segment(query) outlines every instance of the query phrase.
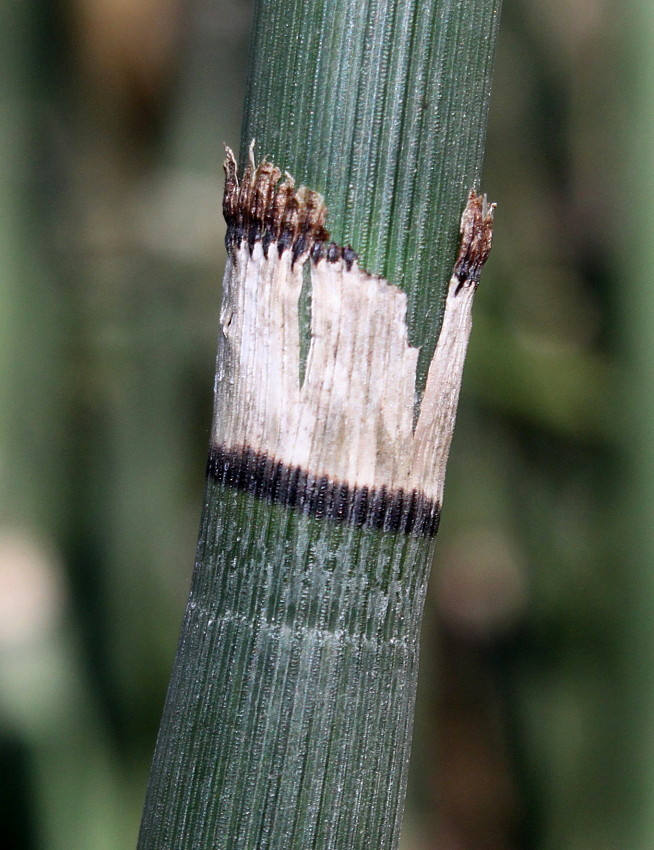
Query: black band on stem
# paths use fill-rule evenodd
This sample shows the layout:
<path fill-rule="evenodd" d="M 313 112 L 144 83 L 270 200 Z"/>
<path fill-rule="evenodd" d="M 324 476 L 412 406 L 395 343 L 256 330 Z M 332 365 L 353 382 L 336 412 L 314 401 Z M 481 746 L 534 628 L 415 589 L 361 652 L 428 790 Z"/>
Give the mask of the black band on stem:
<path fill-rule="evenodd" d="M 417 491 L 391 490 L 385 487 L 375 488 L 359 487 L 343 482 L 334 481 L 325 476 L 317 476 L 297 466 L 293 467 L 246 447 L 238 450 L 212 446 L 207 463 L 207 477 L 226 487 L 232 488 L 320 519 L 351 524 L 355 526 L 422 537 L 433 537 L 437 533 L 440 517 L 440 506 L 436 501 Z"/>

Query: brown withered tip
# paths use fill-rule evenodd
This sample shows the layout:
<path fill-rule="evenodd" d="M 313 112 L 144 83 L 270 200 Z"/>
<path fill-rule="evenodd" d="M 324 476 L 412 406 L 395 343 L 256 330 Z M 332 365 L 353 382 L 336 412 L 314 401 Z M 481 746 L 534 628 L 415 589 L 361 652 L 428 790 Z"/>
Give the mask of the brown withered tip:
<path fill-rule="evenodd" d="M 454 273 L 460 284 L 470 281 L 476 285 L 479 281 L 481 270 L 489 255 L 492 245 L 492 233 L 494 213 L 497 204 L 489 204 L 485 195 L 479 195 L 472 189 L 462 216 L 460 225 L 461 241 L 458 255 L 454 268 Z"/>
<path fill-rule="evenodd" d="M 237 246 L 246 240 L 252 250 L 256 242 L 261 242 L 266 254 L 271 243 L 277 243 L 280 253 L 287 249 L 293 250 L 295 257 L 308 253 L 329 240 L 329 233 L 325 227 L 327 212 L 323 197 L 318 193 L 304 186 L 296 187 L 293 178 L 287 173 L 281 183 L 282 171 L 265 158 L 257 165 L 254 160 L 253 143 L 250 147 L 248 163 L 239 182 L 237 163 L 233 151 L 226 146 L 225 171 L 225 187 L 223 201 L 223 212 L 228 227 L 226 240 L 229 246 Z"/>

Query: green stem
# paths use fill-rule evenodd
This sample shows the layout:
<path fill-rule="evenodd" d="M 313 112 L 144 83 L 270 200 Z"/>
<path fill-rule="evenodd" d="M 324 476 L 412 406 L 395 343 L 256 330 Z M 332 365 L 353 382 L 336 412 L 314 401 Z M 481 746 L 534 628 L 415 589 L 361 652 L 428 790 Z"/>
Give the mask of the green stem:
<path fill-rule="evenodd" d="M 417 637 L 425 591 L 429 542 L 397 534 L 388 542 L 382 535 L 309 518 L 209 483 L 195 576 L 153 769 L 154 781 L 140 847 L 210 847 L 233 848 L 392 847 L 399 835 L 416 677 Z M 401 574 L 403 564 L 414 564 L 408 575 Z"/>
<path fill-rule="evenodd" d="M 296 181 L 324 194 L 329 215 L 327 225 L 335 242 L 354 246 L 364 268 L 402 287 L 409 296 L 408 317 L 411 344 L 422 347 L 418 381 L 423 381 L 438 337 L 446 286 L 456 251 L 459 220 L 469 189 L 478 186 L 482 162 L 494 47 L 501 0 L 284 0 L 258 0 L 252 49 L 251 70 L 241 142 L 241 163 L 253 138 L 257 151 L 291 173 Z"/>
<path fill-rule="evenodd" d="M 625 356 L 624 380 L 618 385 L 620 404 L 613 407 L 622 430 L 626 477 L 624 482 L 625 506 L 616 514 L 616 560 L 625 562 L 626 599 L 621 600 L 621 644 L 626 684 L 620 743 L 624 772 L 621 778 L 623 828 L 620 842 L 631 850 L 645 850 L 654 844 L 654 627 L 654 527 L 651 520 L 654 506 L 654 365 L 652 342 L 654 331 L 654 244 L 652 240 L 653 215 L 648 201 L 654 188 L 654 57 L 648 46 L 654 37 L 654 8 L 644 0 L 629 4 L 620 32 L 624 73 L 616 102 L 629 107 L 622 115 L 621 142 L 626 167 L 616 222 L 621 237 L 616 265 L 619 296 L 616 301 Z"/>
<path fill-rule="evenodd" d="M 315 518 L 209 481 L 192 588 L 155 755 L 139 844 L 140 850 L 207 847 L 244 850 L 257 847 L 282 850 L 395 848 L 399 840 L 414 707 L 420 623 L 433 547 L 432 538 Z M 423 346 L 423 378 L 437 339 L 442 301 L 454 260 L 459 220 L 469 188 L 478 182 L 499 0 L 259 0 L 257 11 L 241 162 L 252 137 L 257 139 L 257 158 L 265 154 L 301 182 L 325 195 L 332 238 L 355 247 L 362 266 L 402 286 L 408 294 L 411 342 Z"/>

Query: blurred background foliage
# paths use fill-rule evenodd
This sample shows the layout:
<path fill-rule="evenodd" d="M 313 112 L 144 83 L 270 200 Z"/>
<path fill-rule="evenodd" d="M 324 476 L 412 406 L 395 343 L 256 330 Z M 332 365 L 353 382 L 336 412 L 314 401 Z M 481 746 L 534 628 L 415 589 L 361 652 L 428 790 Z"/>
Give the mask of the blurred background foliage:
<path fill-rule="evenodd" d="M 222 142 L 238 143 L 252 0 L 2 0 L 0 15 L 0 831 L 6 850 L 111 850 L 134 847 L 147 775 L 190 577 L 203 489 L 222 270 Z M 654 16 L 646 0 L 617 5 L 604 0 L 504 0 L 483 187 L 499 205 L 494 251 L 479 292 L 426 622 L 405 850 L 616 850 L 654 847 L 654 682 L 654 585 L 648 571 L 654 549 L 649 521 L 654 463 L 652 417 L 654 295 L 648 295 L 648 190 L 654 174 L 652 131 Z M 635 216 L 628 192 L 645 198 Z M 637 232 L 643 251 L 628 241 Z"/>

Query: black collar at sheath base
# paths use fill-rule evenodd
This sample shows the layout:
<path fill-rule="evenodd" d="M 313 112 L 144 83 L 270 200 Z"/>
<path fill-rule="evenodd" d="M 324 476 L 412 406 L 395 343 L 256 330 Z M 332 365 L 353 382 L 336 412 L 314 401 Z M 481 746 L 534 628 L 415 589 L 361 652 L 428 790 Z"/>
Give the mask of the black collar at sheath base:
<path fill-rule="evenodd" d="M 391 490 L 383 486 L 378 488 L 358 487 L 344 482 L 334 481 L 325 476 L 317 476 L 297 466 L 291 466 L 248 448 L 234 449 L 212 446 L 207 460 L 207 477 L 223 486 L 239 490 L 248 494 L 319 519 L 373 529 L 428 538 L 436 535 L 440 518 L 440 504 L 418 491 Z"/>

